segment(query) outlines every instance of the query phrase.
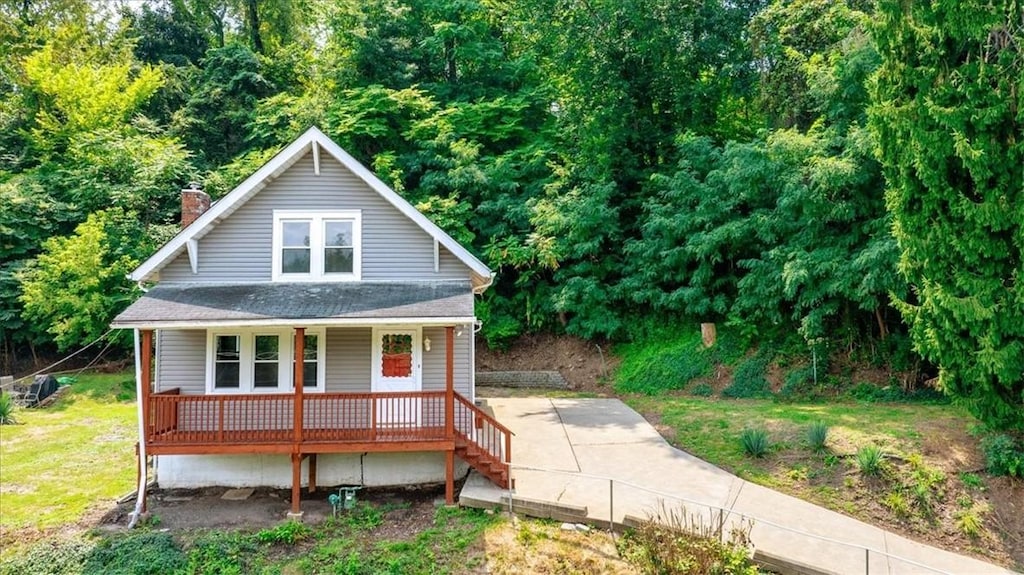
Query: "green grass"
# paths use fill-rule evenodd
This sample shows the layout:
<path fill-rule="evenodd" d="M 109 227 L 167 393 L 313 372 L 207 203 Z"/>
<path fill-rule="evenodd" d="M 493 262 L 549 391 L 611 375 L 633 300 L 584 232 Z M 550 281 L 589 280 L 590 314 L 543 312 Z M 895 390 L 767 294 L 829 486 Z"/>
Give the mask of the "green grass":
<path fill-rule="evenodd" d="M 137 440 L 133 374 L 124 372 L 113 374 L 82 375 L 56 404 L 42 409 L 18 409 L 15 415 L 19 425 L 0 426 L 0 490 L 3 498 L 3 511 L 0 515 L 0 524 L 5 538 L 17 536 L 17 531 L 28 528 L 43 529 L 77 523 L 93 506 L 110 503 L 116 498 L 132 490 L 136 475 L 134 445 Z M 0 547 L 9 547 L 10 541 L 0 541 Z"/>
<path fill-rule="evenodd" d="M 624 399 L 630 406 L 642 413 L 658 415 L 660 422 L 674 429 L 673 443 L 696 456 L 750 479 L 768 484 L 772 481 L 768 470 L 758 463 L 745 456 L 739 438 L 744 429 L 753 426 L 766 429 L 782 448 L 803 444 L 807 426 L 819 421 L 828 426 L 830 442 L 839 451 L 855 452 L 858 446 L 872 441 L 887 448 L 908 452 L 920 444 L 921 434 L 917 429 L 923 424 L 951 420 L 953 425 L 967 426 L 971 420 L 961 409 L 951 405 L 836 403 L 815 403 L 811 404 L 779 403 L 769 400 L 722 400 L 675 396 L 632 396 Z"/>

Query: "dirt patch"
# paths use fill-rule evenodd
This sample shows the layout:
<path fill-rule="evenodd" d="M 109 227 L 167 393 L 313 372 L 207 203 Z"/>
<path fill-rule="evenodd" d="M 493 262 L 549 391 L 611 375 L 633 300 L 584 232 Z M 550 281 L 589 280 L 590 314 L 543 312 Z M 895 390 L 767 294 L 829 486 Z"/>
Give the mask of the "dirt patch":
<path fill-rule="evenodd" d="M 619 363 L 609 352 L 610 345 L 603 343 L 597 344 L 569 336 L 556 336 L 548 334 L 522 336 L 514 342 L 508 351 L 490 350 L 482 340 L 477 341 L 476 356 L 476 370 L 481 371 L 558 371 L 566 380 L 571 390 L 607 392 L 609 387 L 605 384 Z"/>
<path fill-rule="evenodd" d="M 544 521 L 518 520 L 504 522 L 488 530 L 484 537 L 484 550 L 487 560 L 485 572 L 497 575 L 597 573 L 613 575 L 638 575 L 638 570 L 619 556 L 614 541 L 609 533 L 592 529 L 586 532 L 562 530 L 559 523 Z"/>
<path fill-rule="evenodd" d="M 229 489 L 224 487 L 211 487 L 199 489 L 156 489 L 151 491 L 148 500 L 148 512 L 152 523 L 173 532 L 214 529 L 218 530 L 261 529 L 271 527 L 285 521 L 290 507 L 290 490 L 258 488 L 246 500 L 226 500 L 221 497 Z M 444 487 L 433 485 L 412 488 L 367 488 L 357 492 L 358 499 L 387 509 L 386 516 L 387 521 L 374 531 L 374 537 L 382 539 L 399 539 L 419 533 L 432 523 L 436 501 L 443 501 Z M 301 500 L 304 524 L 318 524 L 334 514 L 328 497 L 338 489 L 322 488 L 313 493 L 303 490 Z M 100 518 L 98 524 L 101 529 L 115 531 L 126 528 L 134 505 L 134 500 L 115 507 Z"/>
<path fill-rule="evenodd" d="M 1016 563 L 1018 569 L 1024 567 L 1024 481 L 1003 477 L 989 479 L 986 483 L 987 487 L 987 499 L 992 510 L 988 519 L 991 523 L 1002 535 L 1005 543 Z"/>

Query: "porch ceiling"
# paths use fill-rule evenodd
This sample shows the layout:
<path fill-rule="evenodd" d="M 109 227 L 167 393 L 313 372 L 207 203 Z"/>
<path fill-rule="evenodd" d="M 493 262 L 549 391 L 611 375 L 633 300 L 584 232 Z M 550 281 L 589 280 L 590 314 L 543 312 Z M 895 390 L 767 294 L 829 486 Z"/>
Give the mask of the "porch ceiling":
<path fill-rule="evenodd" d="M 157 327 L 177 325 L 279 324 L 296 320 L 308 324 L 392 323 L 405 319 L 421 322 L 433 319 L 458 322 L 471 321 L 474 315 L 474 302 L 471 284 L 467 281 L 448 281 L 428 282 L 411 282 L 266 283 L 227 285 L 223 284 L 185 284 L 157 285 L 115 318 L 111 327 L 120 328 Z"/>

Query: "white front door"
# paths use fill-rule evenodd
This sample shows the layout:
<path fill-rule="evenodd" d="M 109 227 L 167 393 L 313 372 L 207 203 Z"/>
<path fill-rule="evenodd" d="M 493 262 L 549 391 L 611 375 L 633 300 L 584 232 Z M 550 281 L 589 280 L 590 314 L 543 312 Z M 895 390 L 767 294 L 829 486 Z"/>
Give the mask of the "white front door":
<path fill-rule="evenodd" d="M 371 388 L 372 392 L 417 392 L 422 390 L 421 339 L 421 330 L 417 328 L 373 328 L 372 379 Z M 388 424 L 409 424 L 418 422 L 420 413 L 420 400 L 416 398 L 382 398 L 377 400 L 378 422 Z"/>

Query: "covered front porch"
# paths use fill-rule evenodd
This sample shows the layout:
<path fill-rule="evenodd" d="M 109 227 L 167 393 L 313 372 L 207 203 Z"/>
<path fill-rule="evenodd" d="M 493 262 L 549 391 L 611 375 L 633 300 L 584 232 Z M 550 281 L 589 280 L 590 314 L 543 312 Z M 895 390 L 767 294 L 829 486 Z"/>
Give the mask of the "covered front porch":
<path fill-rule="evenodd" d="M 395 484 L 413 480 L 402 473 L 404 459 L 416 460 L 414 453 L 443 455 L 447 500 L 454 502 L 454 457 L 459 457 L 500 486 L 510 485 L 511 433 L 473 402 L 473 295 L 466 282 L 411 282 L 372 284 L 262 284 L 156 287 L 118 317 L 115 325 L 135 329 L 140 429 L 140 455 L 144 457 L 230 455 L 290 458 L 293 513 L 300 513 L 298 493 L 303 482 L 316 489 L 317 455 L 393 453 Z M 221 458 L 188 458 L 190 465 L 174 467 L 181 474 L 198 467 L 213 481 Z"/>
<path fill-rule="evenodd" d="M 302 514 L 299 504 L 302 482 L 302 461 L 308 458 L 306 483 L 311 491 L 317 488 L 317 453 L 444 452 L 445 460 L 446 501 L 454 503 L 454 458 L 458 456 L 502 488 L 510 485 L 511 431 L 454 389 L 454 351 L 455 326 L 445 327 L 446 378 L 444 391 L 341 393 L 305 393 L 301 384 L 288 394 L 245 394 L 185 395 L 175 388 L 154 392 L 152 375 L 154 330 L 139 330 L 138 344 L 141 420 L 146 455 L 279 454 L 292 459 L 292 514 Z M 306 330 L 300 326 L 294 330 L 295 357 L 302 358 Z M 294 381 L 304 381 L 304 361 L 294 361 Z"/>

